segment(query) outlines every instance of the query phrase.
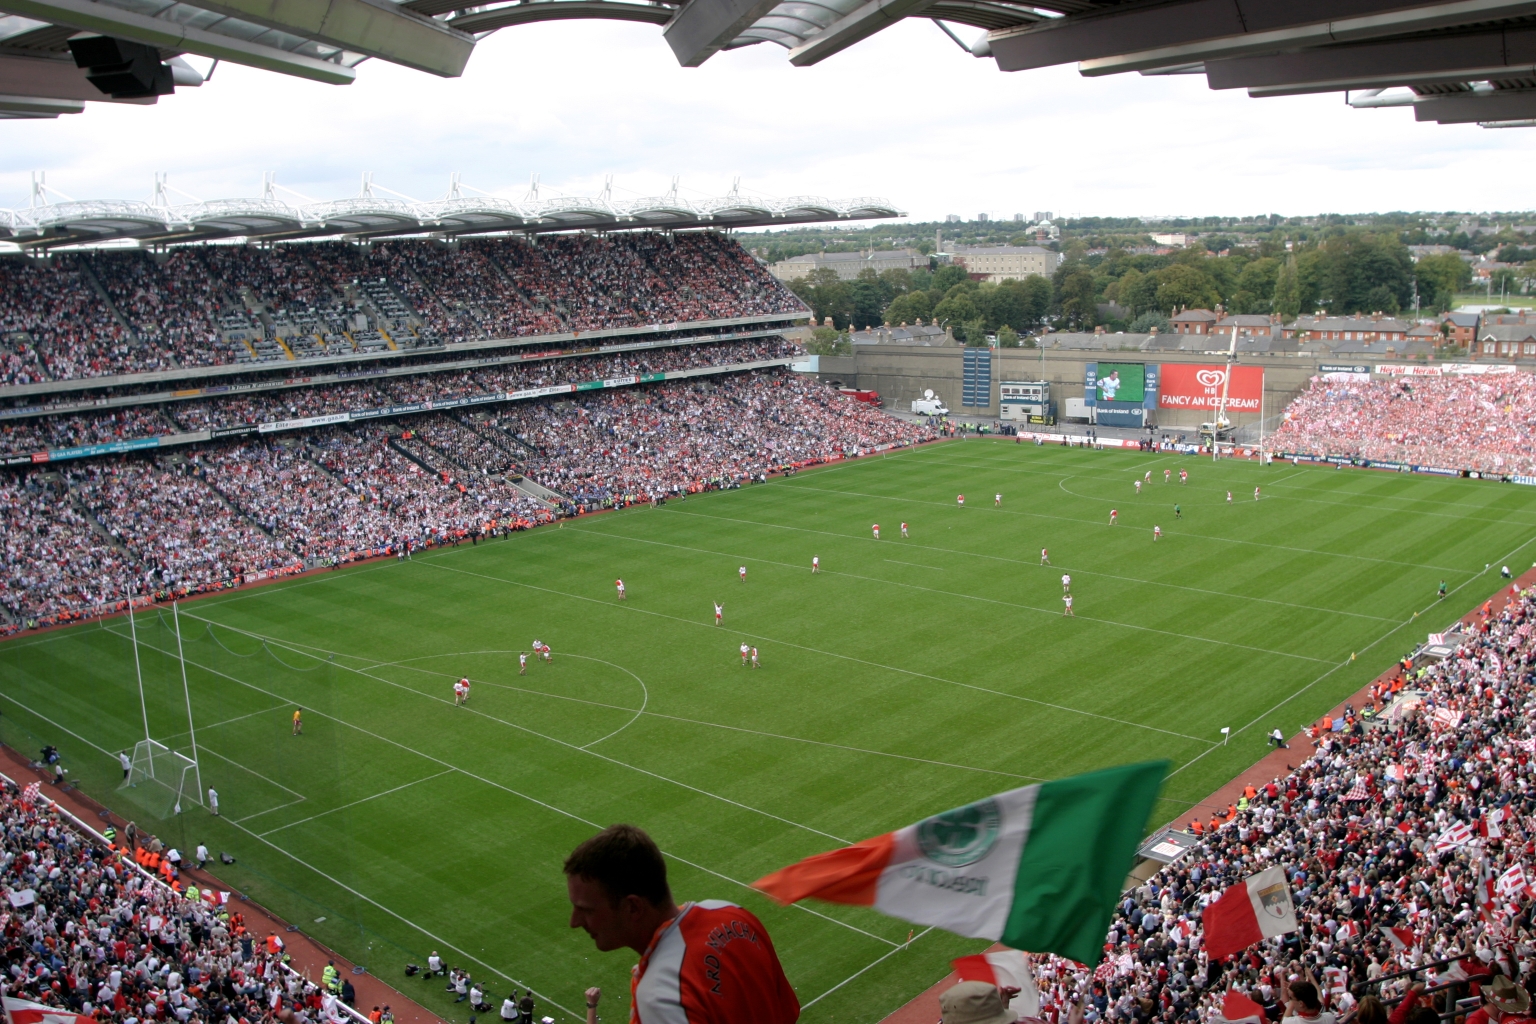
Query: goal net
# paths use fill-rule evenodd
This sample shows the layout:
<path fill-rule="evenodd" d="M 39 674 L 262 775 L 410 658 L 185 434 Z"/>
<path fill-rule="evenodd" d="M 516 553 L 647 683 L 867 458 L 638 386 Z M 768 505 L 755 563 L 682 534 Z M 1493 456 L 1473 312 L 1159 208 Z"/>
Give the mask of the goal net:
<path fill-rule="evenodd" d="M 136 790 L 146 806 L 165 807 L 159 813 L 179 814 L 187 806 L 203 804 L 199 767 L 196 761 L 167 747 L 158 741 L 148 739 L 140 741 L 135 745 L 129 774 L 121 789 Z"/>

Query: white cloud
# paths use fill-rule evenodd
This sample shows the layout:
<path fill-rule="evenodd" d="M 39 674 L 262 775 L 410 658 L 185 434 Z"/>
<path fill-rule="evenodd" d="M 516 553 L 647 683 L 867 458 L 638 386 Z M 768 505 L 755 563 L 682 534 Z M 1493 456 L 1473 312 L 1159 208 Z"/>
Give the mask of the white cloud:
<path fill-rule="evenodd" d="M 222 63 L 211 82 L 145 107 L 96 104 L 74 118 L 0 123 L 0 205 L 25 205 L 30 170 L 48 169 L 50 182 L 76 198 L 143 198 L 150 192 L 153 170 L 168 170 L 175 186 L 207 199 L 258 194 L 262 171 L 275 168 L 280 182 L 323 200 L 353 194 L 364 169 L 389 188 L 423 199 L 441 194 L 455 169 L 473 186 L 520 194 L 532 172 L 565 193 L 593 194 L 612 173 L 620 196 L 660 194 L 678 174 L 687 195 L 723 193 L 738 174 L 744 187 L 773 195 L 885 196 L 919 219 L 1042 211 L 1104 215 L 1364 212 L 1397 209 L 1519 209 L 1531 202 L 1519 168 L 1536 152 L 1533 132 L 1415 124 L 1408 110 L 1350 110 L 1337 95 L 1255 101 L 1239 92 L 1212 93 L 1200 76 L 1082 78 L 1070 67 L 1010 74 L 960 51 L 927 20 L 910 20 L 812 69 L 795 69 L 771 43 L 718 55 L 700 69 L 679 69 L 655 27 L 601 22 L 561 22 L 506 30 L 480 43 L 463 78 L 450 81 L 370 60 L 350 87 L 323 86 Z"/>

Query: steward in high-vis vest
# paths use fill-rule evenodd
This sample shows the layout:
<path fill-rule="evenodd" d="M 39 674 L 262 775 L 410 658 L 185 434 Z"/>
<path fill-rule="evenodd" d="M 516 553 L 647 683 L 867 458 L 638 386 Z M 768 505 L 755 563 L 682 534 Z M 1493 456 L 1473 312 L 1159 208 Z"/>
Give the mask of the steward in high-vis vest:
<path fill-rule="evenodd" d="M 764 926 L 749 910 L 720 900 L 676 905 L 667 882 L 665 861 L 658 847 L 644 831 L 632 825 L 614 825 L 579 845 L 563 864 L 572 908 L 571 927 L 587 930 L 600 952 L 628 948 L 642 955 L 631 977 L 631 1024 L 791 1024 L 799 1017 L 799 1005 Z M 594 1021 L 602 991 L 595 987 L 586 991 L 587 1021 Z"/>

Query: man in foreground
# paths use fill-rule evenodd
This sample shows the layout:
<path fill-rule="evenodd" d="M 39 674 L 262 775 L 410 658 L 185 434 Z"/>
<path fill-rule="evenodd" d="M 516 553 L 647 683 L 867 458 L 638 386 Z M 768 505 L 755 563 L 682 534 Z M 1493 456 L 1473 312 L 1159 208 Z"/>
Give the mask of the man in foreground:
<path fill-rule="evenodd" d="M 585 929 L 600 952 L 628 948 L 641 955 L 633 971 L 631 1024 L 791 1024 L 799 1018 L 799 1005 L 762 923 L 748 910 L 723 901 L 689 902 L 680 907 L 672 899 L 662 852 L 644 831 L 632 825 L 613 825 L 579 845 L 563 864 L 572 908 L 571 927 Z M 588 1021 L 594 1020 L 601 993 L 597 988 L 587 990 Z"/>

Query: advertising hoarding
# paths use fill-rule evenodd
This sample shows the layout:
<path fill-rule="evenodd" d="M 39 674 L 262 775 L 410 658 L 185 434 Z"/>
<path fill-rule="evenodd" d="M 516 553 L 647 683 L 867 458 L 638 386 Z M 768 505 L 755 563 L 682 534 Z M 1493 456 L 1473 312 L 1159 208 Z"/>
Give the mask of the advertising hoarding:
<path fill-rule="evenodd" d="M 1228 366 L 1216 365 L 1162 363 L 1158 407 L 1163 409 L 1216 410 L 1221 400 L 1223 386 L 1227 379 Z M 1229 412 L 1260 413 L 1263 388 L 1263 367 L 1245 366 L 1231 366 L 1231 382 L 1227 389 L 1227 408 Z"/>

